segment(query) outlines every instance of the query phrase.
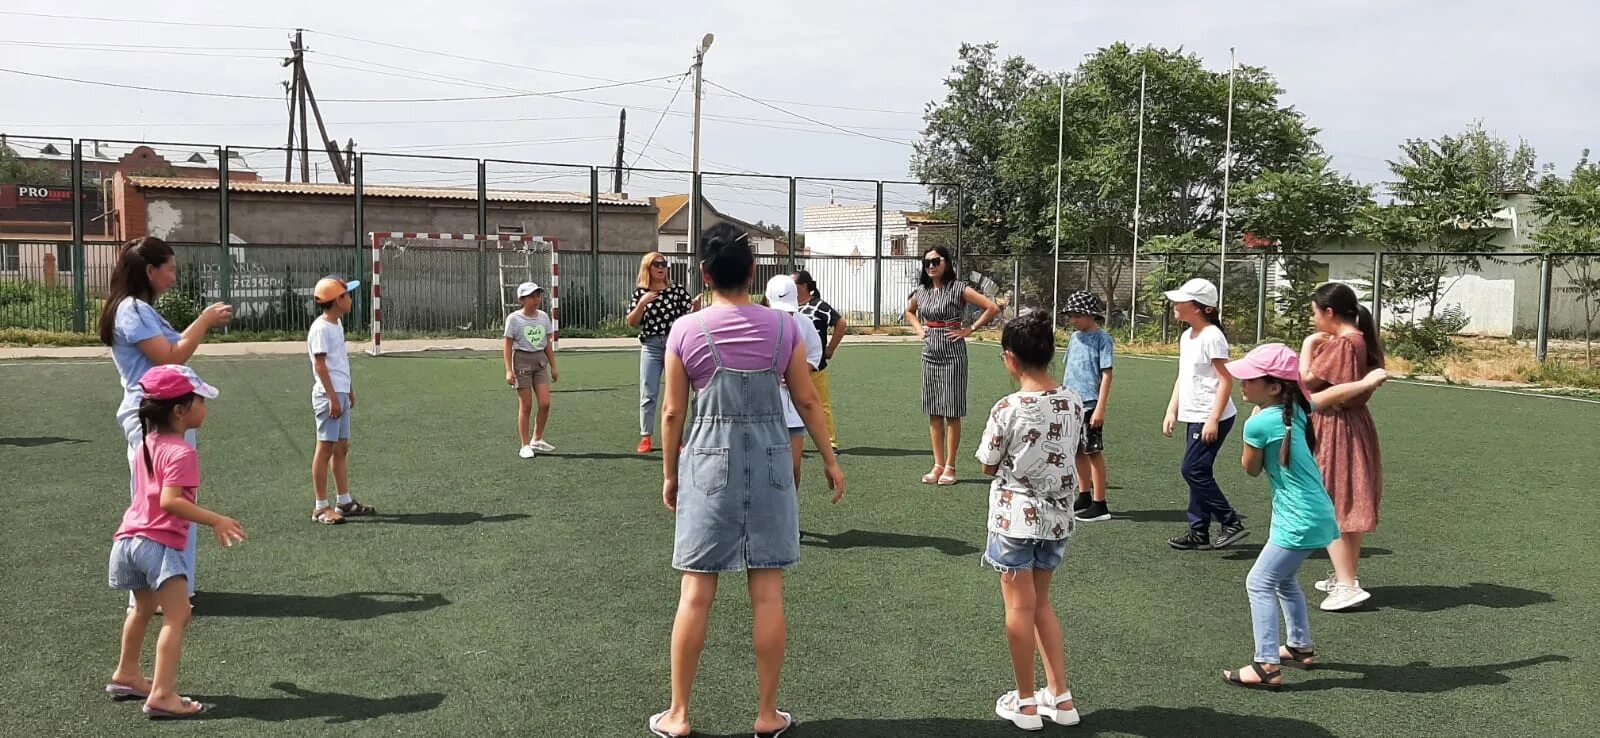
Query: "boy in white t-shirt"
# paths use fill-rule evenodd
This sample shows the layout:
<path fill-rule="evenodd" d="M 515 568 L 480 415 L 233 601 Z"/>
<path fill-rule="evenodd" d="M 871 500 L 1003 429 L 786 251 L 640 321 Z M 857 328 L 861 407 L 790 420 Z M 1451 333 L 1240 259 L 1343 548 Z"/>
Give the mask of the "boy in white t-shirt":
<path fill-rule="evenodd" d="M 1187 325 L 1180 338 L 1179 371 L 1163 424 L 1163 433 L 1171 438 L 1178 423 L 1183 425 L 1187 442 L 1181 473 L 1189 488 L 1188 533 L 1168 540 L 1169 546 L 1181 550 L 1206 550 L 1223 548 L 1249 535 L 1241 520 L 1212 475 L 1215 458 L 1234 424 L 1237 412 L 1231 398 L 1233 380 L 1224 365 L 1232 358 L 1218 311 L 1218 289 L 1206 279 L 1191 279 L 1178 289 L 1164 293 L 1173 304 L 1174 316 Z M 1221 527 L 1214 541 L 1209 530 L 1214 519 Z"/>
<path fill-rule="evenodd" d="M 314 381 L 311 396 L 315 420 L 317 444 L 312 463 L 315 504 L 312 520 L 322 524 L 341 524 L 348 517 L 373 515 L 377 510 L 354 500 L 350 495 L 347 459 L 353 410 L 356 404 L 342 319 L 353 307 L 351 291 L 360 286 L 360 281 L 348 281 L 338 275 L 331 275 L 318 281 L 312 294 L 322 315 L 314 320 L 308 332 L 308 350 Z M 327 478 L 331 466 L 337 490 L 337 503 L 332 505 L 327 498 Z"/>

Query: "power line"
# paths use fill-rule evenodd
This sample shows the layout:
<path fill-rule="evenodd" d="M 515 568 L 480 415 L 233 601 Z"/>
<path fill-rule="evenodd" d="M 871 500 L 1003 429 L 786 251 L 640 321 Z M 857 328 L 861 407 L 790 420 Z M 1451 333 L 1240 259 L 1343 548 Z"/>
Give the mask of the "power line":
<path fill-rule="evenodd" d="M 95 16 L 85 16 L 16 11 L 0 11 L 0 15 L 18 16 L 69 20 L 145 24 L 190 27 L 219 28 L 246 30 L 269 30 L 274 31 L 291 30 L 285 27 L 237 24 L 224 24 L 172 21 L 137 18 L 119 18 Z"/>
<path fill-rule="evenodd" d="M 322 102 L 359 103 L 419 103 L 476 101 L 508 99 L 539 96 L 546 97 L 558 97 L 562 94 L 612 88 L 670 79 L 676 75 L 564 90 L 540 92 L 521 92 L 498 95 L 421 98 L 326 98 Z M 170 94 L 233 99 L 280 101 L 282 97 L 161 88 L 81 79 L 6 68 L 0 68 L 0 72 L 24 76 L 98 86 Z"/>
<path fill-rule="evenodd" d="M 763 106 L 787 115 L 848 134 L 894 144 L 910 147 L 910 142 L 878 136 L 853 130 L 788 110 L 773 104 L 740 93 L 716 82 L 708 79 L 705 83 L 726 91 L 740 98 Z"/>
<path fill-rule="evenodd" d="M 634 165 L 637 166 L 639 157 L 642 157 L 651 144 L 655 136 L 666 116 L 671 109 L 689 76 L 685 75 L 680 80 L 677 88 L 656 122 L 645 142 L 635 159 Z"/>

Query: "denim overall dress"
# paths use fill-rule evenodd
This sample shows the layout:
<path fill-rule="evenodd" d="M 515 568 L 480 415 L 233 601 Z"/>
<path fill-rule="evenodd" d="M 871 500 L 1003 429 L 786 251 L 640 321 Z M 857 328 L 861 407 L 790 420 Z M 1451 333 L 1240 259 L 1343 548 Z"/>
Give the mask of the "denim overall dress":
<path fill-rule="evenodd" d="M 738 571 L 750 568 L 788 568 L 798 562 L 800 541 L 797 497 L 793 476 L 791 450 L 779 389 L 780 361 L 789 317 L 774 310 L 777 333 L 772 366 L 757 371 L 726 368 L 701 315 L 695 314 L 716 367 L 708 383 L 696 393 L 694 419 L 680 457 L 680 480 L 672 567 L 684 571 L 711 573 Z"/>

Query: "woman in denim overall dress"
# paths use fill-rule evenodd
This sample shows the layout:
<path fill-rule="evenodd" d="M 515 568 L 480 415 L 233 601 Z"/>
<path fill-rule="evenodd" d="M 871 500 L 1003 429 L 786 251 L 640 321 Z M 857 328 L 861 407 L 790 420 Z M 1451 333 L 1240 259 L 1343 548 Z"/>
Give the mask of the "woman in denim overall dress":
<path fill-rule="evenodd" d="M 826 423 L 801 343 L 791 316 L 749 302 L 749 286 L 754 277 L 754 256 L 745 233 L 726 223 L 707 231 L 700 246 L 701 275 L 714 292 L 710 307 L 676 322 L 668 338 L 663 406 L 663 502 L 677 515 L 672 566 L 682 572 L 681 592 L 671 640 L 671 704 L 667 710 L 650 717 L 647 727 L 654 736 L 679 737 L 690 733 L 689 701 L 720 573 L 748 570 L 759 699 L 754 731 L 761 736 L 779 736 L 795 723 L 791 715 L 777 708 L 777 691 L 786 638 L 782 596 L 783 571 L 799 559 L 799 516 L 788 432 L 779 387 L 779 372 L 788 383 L 791 398 L 824 459 L 826 479 L 837 503 L 844 491 L 844 479 L 827 439 Z M 686 439 L 683 435 L 690 384 L 695 388 L 694 419 Z"/>

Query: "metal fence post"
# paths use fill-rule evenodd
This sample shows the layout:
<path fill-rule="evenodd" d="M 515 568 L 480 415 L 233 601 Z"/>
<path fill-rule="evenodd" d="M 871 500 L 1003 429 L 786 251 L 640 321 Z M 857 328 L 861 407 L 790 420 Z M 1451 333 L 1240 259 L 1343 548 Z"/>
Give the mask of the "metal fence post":
<path fill-rule="evenodd" d="M 487 295 L 487 281 L 488 273 L 487 254 L 485 242 L 480 238 L 477 242 L 478 257 L 477 262 L 477 320 L 474 321 L 474 325 L 482 324 L 487 325 L 486 321 L 488 300 Z M 476 169 L 477 181 L 477 232 L 481 235 L 487 235 L 487 162 L 479 158 Z M 499 286 L 497 281 L 496 294 L 503 292 L 503 287 Z"/>
<path fill-rule="evenodd" d="M 78 141 L 73 141 L 71 182 L 73 202 L 72 214 L 73 222 L 73 240 L 71 245 L 73 262 L 73 330 L 77 332 L 85 332 L 87 328 L 86 270 L 87 266 L 85 262 L 83 197 L 82 144 Z"/>
<path fill-rule="evenodd" d="M 591 256 L 588 284 L 589 297 L 586 301 L 588 312 L 586 328 L 597 329 L 601 328 L 600 262 L 600 229 L 601 217 L 599 199 L 599 171 L 597 167 L 590 167 L 590 252 Z"/>
<path fill-rule="evenodd" d="M 1382 298 L 1383 286 L 1383 274 L 1384 252 L 1376 252 L 1374 256 L 1374 264 L 1372 284 L 1372 305 L 1371 309 L 1374 325 L 1381 331 L 1383 326 L 1382 317 L 1383 302 Z"/>
<path fill-rule="evenodd" d="M 1012 254 L 1013 268 L 1013 317 L 1020 315 L 1023 302 L 1022 290 L 1020 278 L 1020 264 L 1021 260 L 1020 256 Z M 1054 317 L 1052 317 L 1052 325 L 1054 325 Z"/>
<path fill-rule="evenodd" d="M 218 165 L 219 187 L 218 203 L 219 207 L 218 230 L 219 254 L 219 275 L 218 279 L 220 298 L 222 302 L 231 304 L 232 288 L 232 261 L 230 247 L 231 241 L 230 232 L 229 169 L 228 147 L 224 146 L 219 149 Z"/>
<path fill-rule="evenodd" d="M 1172 311 L 1164 305 L 1162 306 L 1161 337 L 1162 342 L 1165 343 L 1170 340 L 1170 328 Z M 1163 280 L 1170 279 L 1172 267 L 1171 262 L 1171 252 L 1163 254 Z"/>
<path fill-rule="evenodd" d="M 796 253 L 799 248 L 796 231 L 797 227 L 797 179 L 791 176 L 788 180 L 788 259 L 790 273 L 796 272 Z"/>
<path fill-rule="evenodd" d="M 1268 280 L 1273 253 L 1269 251 L 1262 251 L 1259 269 L 1258 291 L 1257 298 L 1256 343 L 1260 344 L 1265 338 L 1265 333 L 1268 297 Z"/>
<path fill-rule="evenodd" d="M 1551 297 L 1553 282 L 1553 263 L 1548 253 L 1540 256 L 1540 277 L 1536 345 L 1535 352 L 1537 361 L 1542 364 L 1546 361 L 1548 345 L 1551 301 Z"/>
<path fill-rule="evenodd" d="M 882 273 L 883 261 L 882 246 L 884 234 L 883 212 L 884 204 L 884 188 L 882 180 L 876 182 L 875 193 L 875 218 L 873 255 L 874 253 L 874 267 L 873 304 L 874 308 L 873 325 L 875 329 L 880 328 L 882 320 Z"/>
<path fill-rule="evenodd" d="M 372 247 L 365 237 L 363 205 L 364 182 L 363 157 L 360 153 L 353 156 L 352 182 L 353 186 L 353 240 L 354 254 L 352 274 L 365 275 L 366 257 L 363 253 Z M 363 316 L 352 320 L 357 325 L 363 324 L 362 318 L 367 318 L 365 325 L 370 330 L 370 315 L 352 308 L 352 316 Z M 372 294 L 374 287 L 369 279 L 363 279 L 366 294 Z"/>
<path fill-rule="evenodd" d="M 959 263 L 963 256 L 964 250 L 964 223 L 965 195 L 964 188 L 958 186 L 956 197 L 956 242 L 955 247 L 956 259 Z"/>

